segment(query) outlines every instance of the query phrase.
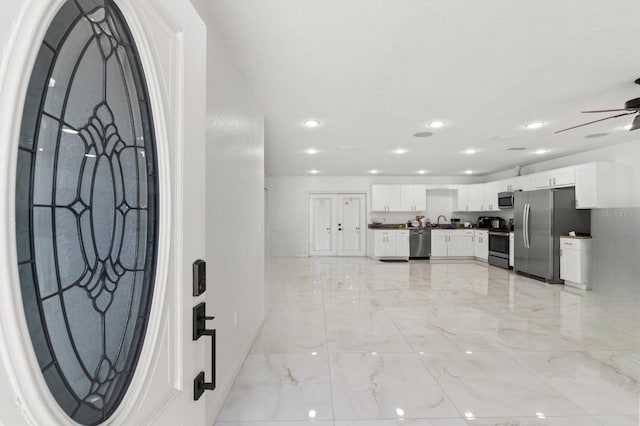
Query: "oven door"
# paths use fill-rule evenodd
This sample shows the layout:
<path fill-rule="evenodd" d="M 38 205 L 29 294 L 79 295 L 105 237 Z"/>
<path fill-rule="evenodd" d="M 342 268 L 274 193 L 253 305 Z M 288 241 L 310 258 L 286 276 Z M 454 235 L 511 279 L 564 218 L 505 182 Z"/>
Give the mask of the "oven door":
<path fill-rule="evenodd" d="M 509 232 L 497 232 L 489 231 L 489 253 L 500 257 L 505 256 L 508 258 L 509 254 Z"/>

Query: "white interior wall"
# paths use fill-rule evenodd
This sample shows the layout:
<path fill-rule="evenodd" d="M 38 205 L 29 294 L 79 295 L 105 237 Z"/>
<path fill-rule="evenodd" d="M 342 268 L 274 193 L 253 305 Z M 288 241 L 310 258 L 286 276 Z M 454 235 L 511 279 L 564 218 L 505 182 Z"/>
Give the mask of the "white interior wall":
<path fill-rule="evenodd" d="M 367 223 L 371 222 L 371 217 L 381 218 L 387 223 L 405 223 L 410 219 L 415 218 L 416 213 L 398 213 L 370 212 L 371 201 L 370 192 L 371 184 L 421 184 L 438 185 L 475 183 L 479 178 L 467 177 L 406 177 L 396 176 L 392 177 L 378 176 L 273 176 L 267 178 L 267 186 L 269 190 L 270 216 L 270 252 L 272 257 L 303 257 L 308 255 L 308 194 L 314 192 L 330 192 L 343 193 L 347 192 L 362 193 L 367 194 Z M 431 213 L 427 211 L 419 214 L 427 213 L 429 218 Z M 451 217 L 449 212 L 447 218 Z"/>
<path fill-rule="evenodd" d="M 216 28 L 208 24 L 207 149 L 206 213 L 207 217 L 206 241 L 208 286 L 207 313 L 217 318 L 208 325 L 217 329 L 217 390 L 207 393 L 207 424 L 213 424 L 263 321 L 265 308 L 264 266 L 264 121 L 246 82 Z M 199 0 L 191 0 L 205 21 L 209 23 L 206 2 Z"/>
<path fill-rule="evenodd" d="M 454 206 L 454 198 L 457 198 L 457 190 L 445 189 L 431 190 L 427 192 L 427 213 L 426 217 L 433 223 L 438 223 L 438 218 L 440 218 L 440 223 L 450 223 Z"/>

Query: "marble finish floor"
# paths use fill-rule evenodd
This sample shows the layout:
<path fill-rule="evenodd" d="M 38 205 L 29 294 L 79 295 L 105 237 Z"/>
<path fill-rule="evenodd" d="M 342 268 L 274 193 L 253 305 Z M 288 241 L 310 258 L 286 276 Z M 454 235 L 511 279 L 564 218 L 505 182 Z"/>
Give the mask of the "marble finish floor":
<path fill-rule="evenodd" d="M 466 426 L 639 426 L 640 312 L 637 294 L 611 296 L 594 291 L 586 292 L 559 285 L 548 285 L 480 262 L 380 262 L 365 258 L 295 258 L 270 261 L 270 311 L 218 418 L 217 426 Z"/>

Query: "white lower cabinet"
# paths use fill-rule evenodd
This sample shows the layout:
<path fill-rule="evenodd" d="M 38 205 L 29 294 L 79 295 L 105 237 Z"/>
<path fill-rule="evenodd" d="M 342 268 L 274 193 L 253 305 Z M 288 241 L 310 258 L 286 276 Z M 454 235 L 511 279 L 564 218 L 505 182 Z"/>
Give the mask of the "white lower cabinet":
<path fill-rule="evenodd" d="M 560 278 L 564 280 L 566 285 L 576 287 L 585 290 L 591 290 L 588 267 L 591 250 L 591 239 L 564 237 L 560 237 Z"/>
<path fill-rule="evenodd" d="M 438 257 L 446 257 L 448 252 L 448 241 L 449 237 L 447 232 L 443 231 L 436 230 L 432 230 L 432 235 L 431 242 L 432 240 L 431 251 L 431 258 Z"/>
<path fill-rule="evenodd" d="M 410 252 L 410 246 L 409 242 L 410 234 L 408 230 L 385 229 L 385 230 L 376 229 L 374 230 L 370 230 L 370 241 L 373 245 L 369 251 L 369 256 L 376 259 L 392 258 L 401 259 L 408 259 Z"/>
<path fill-rule="evenodd" d="M 474 230 L 453 230 L 432 230 L 432 243 L 431 258 L 456 257 L 474 257 Z"/>
<path fill-rule="evenodd" d="M 488 230 L 474 230 L 474 256 L 478 259 L 485 261 L 488 261 Z"/>

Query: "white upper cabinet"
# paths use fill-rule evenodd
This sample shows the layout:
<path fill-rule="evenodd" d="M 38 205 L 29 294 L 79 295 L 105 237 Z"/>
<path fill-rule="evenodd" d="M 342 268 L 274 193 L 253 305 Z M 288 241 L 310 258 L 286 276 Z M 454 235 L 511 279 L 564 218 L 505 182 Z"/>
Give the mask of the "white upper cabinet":
<path fill-rule="evenodd" d="M 418 212 L 425 211 L 427 202 L 426 191 L 426 185 L 382 185 L 376 184 L 371 186 L 372 204 L 372 211 L 401 212 Z"/>
<path fill-rule="evenodd" d="M 581 209 L 598 208 L 633 207 L 640 206 L 640 195 L 635 194 L 633 186 L 633 168 L 610 162 L 594 162 L 589 163 L 485 183 L 461 185 L 372 185 L 372 211 L 401 212 L 421 212 L 427 210 L 427 189 L 439 189 L 444 188 L 457 190 L 453 194 L 453 209 L 457 212 L 486 212 L 499 211 L 497 193 L 512 191 L 528 191 L 537 189 L 576 186 L 576 207 Z"/>
<path fill-rule="evenodd" d="M 483 211 L 498 211 L 498 192 L 501 192 L 501 188 L 503 187 L 502 181 L 496 181 L 494 182 L 489 182 L 484 184 L 484 190 Z"/>
<path fill-rule="evenodd" d="M 633 207 L 635 204 L 631 198 L 632 194 L 632 172 L 628 167 L 609 162 L 595 162 L 575 166 L 575 175 L 576 208 L 580 209 L 626 207 Z"/>
<path fill-rule="evenodd" d="M 499 183 L 498 187 L 499 191 L 497 192 L 510 192 L 535 189 L 535 180 L 532 175 L 526 175 L 522 176 L 518 176 L 505 179 L 498 182 Z"/>
<path fill-rule="evenodd" d="M 372 211 L 401 211 L 401 185 L 371 185 L 372 203 Z"/>
<path fill-rule="evenodd" d="M 525 191 L 535 189 L 535 180 L 532 175 L 523 175 L 525 176 L 520 176 L 513 178 L 511 186 L 511 191 L 521 191 L 519 190 Z"/>
<path fill-rule="evenodd" d="M 411 211 L 416 212 L 425 211 L 427 202 L 426 191 L 427 190 L 426 185 L 401 185 L 400 191 L 401 193 L 401 211 Z"/>
<path fill-rule="evenodd" d="M 575 169 L 574 165 L 569 167 L 561 168 L 535 174 L 535 182 L 537 188 L 547 188 L 569 186 L 573 186 L 575 183 Z"/>
<path fill-rule="evenodd" d="M 499 192 L 505 192 L 512 191 L 513 184 L 512 183 L 512 179 L 516 179 L 515 176 L 514 178 L 503 180 L 492 182 L 488 182 L 495 184 L 498 193 Z"/>
<path fill-rule="evenodd" d="M 469 205 L 468 201 L 469 195 L 469 190 L 468 185 L 458 185 L 457 192 L 457 201 L 456 206 L 454 211 L 469 211 Z"/>
<path fill-rule="evenodd" d="M 468 186 L 468 210 L 475 212 L 484 211 L 484 184 L 473 184 Z"/>

